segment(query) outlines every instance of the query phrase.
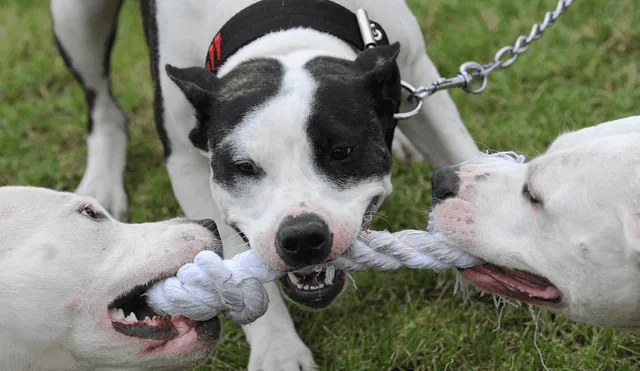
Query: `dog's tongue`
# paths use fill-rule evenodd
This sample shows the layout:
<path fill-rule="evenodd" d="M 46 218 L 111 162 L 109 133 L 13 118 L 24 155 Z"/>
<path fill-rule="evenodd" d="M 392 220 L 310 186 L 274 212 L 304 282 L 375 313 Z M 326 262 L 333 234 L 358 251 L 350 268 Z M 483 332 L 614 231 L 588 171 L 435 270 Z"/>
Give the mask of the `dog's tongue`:
<path fill-rule="evenodd" d="M 517 270 L 508 270 L 500 268 L 490 264 L 483 264 L 476 266 L 464 269 L 462 273 L 467 278 L 483 289 L 496 293 L 514 297 L 516 292 L 527 294 L 531 298 L 535 298 L 547 300 L 559 299 L 562 295 L 560 291 L 545 279 L 536 276 L 528 273 Z"/>

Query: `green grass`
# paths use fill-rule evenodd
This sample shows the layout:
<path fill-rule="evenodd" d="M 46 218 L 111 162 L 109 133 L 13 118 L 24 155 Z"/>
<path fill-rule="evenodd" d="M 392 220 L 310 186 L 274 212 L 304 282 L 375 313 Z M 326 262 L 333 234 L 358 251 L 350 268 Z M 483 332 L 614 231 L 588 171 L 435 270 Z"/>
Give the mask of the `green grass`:
<path fill-rule="evenodd" d="M 505 308 L 500 331 L 493 332 L 499 315 L 491 299 L 474 295 L 468 305 L 452 293 L 452 275 L 407 270 L 383 273 L 369 272 L 354 274 L 358 289 L 350 288 L 331 308 L 315 314 L 291 308 L 299 331 L 323 370 L 541 370 L 539 357 L 533 343 L 534 326 L 527 309 Z M 532 156 L 541 152 L 560 132 L 640 113 L 640 4 L 635 0 L 577 0 L 568 12 L 509 69 L 492 74 L 487 92 L 472 97 L 459 90 L 451 92 L 469 129 L 481 148 L 517 151 Z M 34 185 L 72 191 L 81 179 L 85 164 L 86 109 L 81 89 L 73 80 L 54 47 L 46 1 L 0 0 L 0 185 Z M 122 12 L 112 64 L 114 91 L 131 120 L 126 185 L 132 197 L 128 219 L 137 222 L 166 219 L 181 213 L 162 162 L 162 152 L 152 118 L 152 92 L 147 55 L 136 2 L 127 2 Z M 541 20 L 544 12 L 555 7 L 555 0 L 410 0 L 410 4 L 422 25 L 430 57 L 445 76 L 455 74 L 460 63 L 468 60 L 487 61 L 497 50 L 520 34 L 527 34 L 532 24 Z M 640 368 L 640 339 L 632 335 L 569 322 L 565 317 L 542 311 L 538 344 L 549 367 L 556 370 L 631 370 Z M 394 229 L 425 227 L 425 211 L 430 207 L 430 168 L 427 164 L 401 165 L 394 166 L 394 193 L 385 203 L 375 227 Z M 224 322 L 224 341 L 216 348 L 213 358 L 199 370 L 238 370 L 246 367 L 249 349 L 238 326 Z"/>

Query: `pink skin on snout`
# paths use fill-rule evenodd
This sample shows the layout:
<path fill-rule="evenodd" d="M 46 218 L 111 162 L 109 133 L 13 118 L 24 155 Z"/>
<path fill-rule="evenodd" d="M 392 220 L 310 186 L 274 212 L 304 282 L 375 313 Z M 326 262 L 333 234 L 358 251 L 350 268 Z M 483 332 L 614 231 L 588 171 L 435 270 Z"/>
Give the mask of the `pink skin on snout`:
<path fill-rule="evenodd" d="M 475 232 L 474 203 L 476 196 L 474 191 L 475 175 L 470 166 L 464 166 L 459 169 L 458 175 L 460 179 L 460 183 L 458 192 L 455 198 L 448 199 L 441 203 L 434 211 L 435 221 L 442 233 L 456 243 L 464 246 L 469 245 L 473 245 L 475 241 Z"/>
<path fill-rule="evenodd" d="M 349 247 L 352 242 L 356 230 L 348 227 L 345 223 L 329 220 L 328 223 L 330 232 L 333 236 L 333 241 L 329 259 L 335 259 Z M 286 270 L 290 268 L 279 256 L 275 245 L 276 236 L 276 232 L 270 232 L 264 236 L 268 242 L 268 247 L 267 256 L 262 256 L 269 264 L 277 269 Z M 312 213 L 320 215 L 325 221 L 327 220 L 324 216 L 325 213 L 320 212 L 317 208 L 314 208 L 312 202 L 302 202 L 288 207 L 284 211 L 282 216 L 276 226 L 280 226 L 280 221 L 289 216 L 294 217 L 304 213 Z"/>

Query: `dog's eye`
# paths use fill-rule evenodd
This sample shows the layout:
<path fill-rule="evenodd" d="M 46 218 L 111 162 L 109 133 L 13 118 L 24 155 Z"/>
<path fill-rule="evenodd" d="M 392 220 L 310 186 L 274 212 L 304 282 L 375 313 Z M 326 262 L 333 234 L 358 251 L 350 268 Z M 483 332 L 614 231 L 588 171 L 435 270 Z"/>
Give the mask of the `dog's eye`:
<path fill-rule="evenodd" d="M 236 165 L 239 171 L 247 175 L 254 175 L 258 173 L 258 169 L 256 165 L 252 162 L 248 161 L 243 161 L 245 162 L 241 162 Z"/>
<path fill-rule="evenodd" d="M 105 219 L 106 217 L 104 214 L 99 211 L 95 210 L 92 206 L 93 205 L 85 205 L 80 211 L 81 214 L 86 216 L 90 218 L 91 219 L 98 221 Z"/>
<path fill-rule="evenodd" d="M 351 153 L 353 149 L 353 147 L 340 147 L 333 149 L 333 150 L 331 154 L 331 159 L 334 160 L 343 160 L 347 158 Z"/>
<path fill-rule="evenodd" d="M 522 191 L 523 197 L 530 203 L 535 206 L 541 207 L 543 202 L 541 198 L 531 191 L 530 185 L 526 184 L 525 184 Z"/>

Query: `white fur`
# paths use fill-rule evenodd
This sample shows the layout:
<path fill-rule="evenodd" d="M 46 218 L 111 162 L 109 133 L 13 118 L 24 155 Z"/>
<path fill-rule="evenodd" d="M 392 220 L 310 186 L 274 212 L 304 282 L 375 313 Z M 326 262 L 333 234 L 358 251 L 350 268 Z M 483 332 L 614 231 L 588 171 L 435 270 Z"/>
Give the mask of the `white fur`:
<path fill-rule="evenodd" d="M 178 219 L 155 223 L 137 224 L 123 224 L 110 217 L 97 223 L 78 211 L 89 204 L 96 210 L 105 211 L 95 199 L 74 194 L 29 187 L 0 187 L 0 194 L 0 294 L 0 370 L 112 370 L 185 369 L 206 359 L 214 344 L 192 340 L 173 340 L 162 350 L 149 353 L 142 349 L 152 341 L 124 336 L 113 329 L 107 307 L 116 297 L 159 276 L 172 273 L 185 263 L 191 262 L 196 254 L 212 244 L 212 236 L 204 227 Z"/>
<path fill-rule="evenodd" d="M 460 190 L 457 196 L 441 203 L 434 210 L 435 220 L 441 231 L 463 249 L 493 264 L 533 272 L 548 278 L 563 293 L 562 306 L 558 310 L 575 320 L 602 326 L 637 331 L 640 325 L 640 116 L 635 116 L 564 134 L 554 141 L 547 152 L 524 165 L 493 158 L 480 158 L 462 164 Z M 525 183 L 542 199 L 543 207 L 535 207 L 523 197 L 522 190 Z M 486 180 L 478 180 L 477 175 L 486 176 Z"/>
<path fill-rule="evenodd" d="M 299 119 L 306 115 L 314 89 L 311 82 L 300 86 L 299 97 L 279 96 L 264 104 L 254 115 L 254 119 L 268 112 L 284 121 L 267 125 L 267 138 L 287 137 L 294 146 L 266 151 L 261 141 L 253 142 L 254 147 L 245 149 L 282 175 L 271 184 L 261 185 L 250 199 L 235 200 L 210 183 L 210 169 L 208 160 L 187 138 L 195 124 L 194 110 L 179 89 L 163 71 L 166 63 L 178 67 L 203 66 L 206 51 L 212 38 L 229 18 L 256 0 L 191 0 L 187 1 L 157 0 L 157 20 L 159 45 L 160 84 L 162 91 L 165 128 L 170 139 L 172 153 L 166 162 L 175 195 L 187 217 L 195 219 L 212 218 L 218 223 L 227 258 L 246 248 L 245 242 L 223 221 L 228 219 L 239 223 L 250 239 L 253 248 L 274 265 L 279 261 L 265 241 L 265 233 L 271 233 L 279 218 L 296 210 L 286 207 L 304 202 L 336 225 L 344 225 L 343 237 L 353 236 L 364 211 L 366 198 L 378 193 L 388 194 L 392 189 L 388 178 L 355 186 L 345 191 L 337 191 L 311 169 L 308 148 L 305 143 L 301 121 L 294 120 L 286 114 L 291 109 Z M 458 162 L 470 158 L 477 152 L 477 148 L 462 123 L 457 110 L 447 92 L 440 92 L 427 100 L 419 116 L 399 124 L 406 136 L 399 135 L 394 141 L 397 155 L 411 153 L 416 160 L 425 156 L 436 166 Z M 310 352 L 299 338 L 275 284 L 266 284 L 271 304 L 265 316 L 245 329 L 252 349 L 249 364 L 249 370 L 270 369 L 276 365 L 285 370 L 311 369 L 314 363 Z M 398 62 L 403 79 L 415 85 L 432 83 L 440 76 L 425 51 L 423 38 L 417 21 L 403 0 L 340 0 L 335 1 L 353 11 L 365 7 L 371 18 L 382 24 L 391 40 L 402 44 Z M 306 81 L 311 81 L 299 67 L 313 52 L 352 59 L 356 56 L 345 43 L 334 37 L 311 31 L 292 30 L 267 37 L 250 44 L 228 60 L 220 72 L 224 74 L 232 66 L 252 56 L 277 56 L 289 66 L 287 78 L 299 77 Z M 115 184 L 121 177 L 125 165 L 120 166 L 96 165 L 96 171 L 87 170 L 86 179 L 96 179 L 96 174 L 102 174 L 103 180 L 87 180 L 79 190 L 95 196 L 105 193 L 103 188 L 117 196 Z M 124 145 L 116 143 L 110 154 L 94 152 L 97 157 L 116 157 L 103 160 L 120 165 L 125 153 Z M 85 0 L 52 0 L 52 6 L 60 9 L 85 7 Z M 243 203 L 253 202 L 253 215 L 241 215 L 234 211 Z M 54 18 L 66 19 L 73 24 L 74 17 L 83 16 L 67 9 L 69 13 L 55 12 Z M 247 119 L 239 128 L 246 135 L 251 124 Z M 110 2 L 101 2 L 103 14 L 109 14 Z M 121 211 L 122 203 L 107 206 L 113 211 Z M 82 47 L 91 53 L 101 55 L 89 44 Z M 86 25 L 79 33 L 91 33 L 94 29 Z M 301 155 L 292 162 L 290 150 Z M 239 145 L 248 140 L 243 137 L 234 141 Z M 314 46 L 314 52 L 307 49 L 308 44 Z M 340 253 L 341 245 L 333 253 Z M 283 171 L 283 166 L 293 172 Z"/>

